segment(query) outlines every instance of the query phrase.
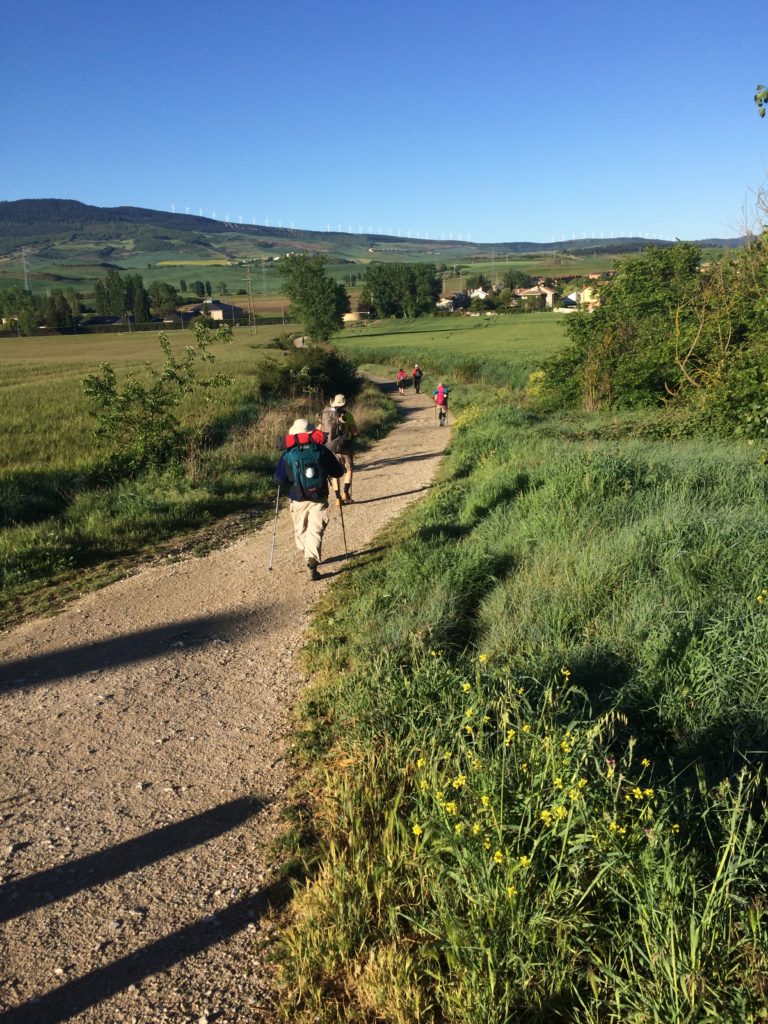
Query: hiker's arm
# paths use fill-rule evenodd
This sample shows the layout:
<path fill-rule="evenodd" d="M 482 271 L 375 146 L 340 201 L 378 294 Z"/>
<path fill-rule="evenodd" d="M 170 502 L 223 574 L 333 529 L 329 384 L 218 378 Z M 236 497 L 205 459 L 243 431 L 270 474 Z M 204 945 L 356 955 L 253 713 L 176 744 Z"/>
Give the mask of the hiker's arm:
<path fill-rule="evenodd" d="M 330 477 L 339 478 L 344 475 L 345 471 L 343 464 L 339 462 L 335 455 L 329 449 L 324 446 L 321 450 L 320 460 L 321 466 Z"/>
<path fill-rule="evenodd" d="M 292 481 L 288 475 L 287 468 L 284 456 L 281 456 L 275 469 L 274 478 L 275 482 L 282 485 L 292 483 Z"/>

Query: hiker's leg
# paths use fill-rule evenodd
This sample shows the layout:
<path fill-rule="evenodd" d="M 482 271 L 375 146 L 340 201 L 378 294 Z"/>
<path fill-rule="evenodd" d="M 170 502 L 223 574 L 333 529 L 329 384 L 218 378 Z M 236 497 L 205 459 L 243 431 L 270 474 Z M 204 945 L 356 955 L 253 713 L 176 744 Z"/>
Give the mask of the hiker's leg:
<path fill-rule="evenodd" d="M 354 470 L 353 451 L 349 450 L 340 454 L 339 458 L 345 466 L 345 473 L 342 480 L 345 501 L 349 501 Z"/>
<path fill-rule="evenodd" d="M 304 554 L 305 549 L 305 541 L 307 529 L 307 521 L 310 507 L 313 503 L 304 501 L 290 501 L 290 510 L 293 522 L 296 547 Z"/>
<path fill-rule="evenodd" d="M 310 507 L 307 512 L 307 522 L 304 540 L 304 552 L 308 562 L 318 564 L 321 560 L 322 537 L 329 520 L 328 502 L 306 502 Z"/>

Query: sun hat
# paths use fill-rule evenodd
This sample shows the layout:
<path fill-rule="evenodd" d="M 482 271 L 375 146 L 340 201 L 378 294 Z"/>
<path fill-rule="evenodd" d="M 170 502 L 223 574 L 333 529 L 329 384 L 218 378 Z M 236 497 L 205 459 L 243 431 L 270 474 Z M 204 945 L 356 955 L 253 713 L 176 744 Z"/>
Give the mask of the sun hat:
<path fill-rule="evenodd" d="M 305 419 L 296 419 L 289 429 L 288 434 L 291 435 L 306 433 L 311 433 L 315 428 Z"/>
<path fill-rule="evenodd" d="M 342 394 L 337 394 L 330 402 L 331 407 L 336 408 L 344 407 L 346 404 L 346 397 Z"/>
<path fill-rule="evenodd" d="M 420 368 L 418 363 L 417 362 L 414 366 L 415 370 L 416 369 Z"/>

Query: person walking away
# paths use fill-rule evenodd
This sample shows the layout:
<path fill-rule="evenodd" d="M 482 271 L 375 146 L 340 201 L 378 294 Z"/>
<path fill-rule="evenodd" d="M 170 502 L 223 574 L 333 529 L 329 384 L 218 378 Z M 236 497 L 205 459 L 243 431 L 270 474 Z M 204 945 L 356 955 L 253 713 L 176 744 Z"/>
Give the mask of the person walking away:
<path fill-rule="evenodd" d="M 407 375 L 401 366 L 397 373 L 397 384 L 398 390 L 401 395 L 405 395 L 404 394 L 405 383 L 407 379 Z"/>
<path fill-rule="evenodd" d="M 344 472 L 343 466 L 324 444 L 324 434 L 305 419 L 296 419 L 285 437 L 285 448 L 276 466 L 274 478 L 279 485 L 291 485 L 288 492 L 296 545 L 303 555 L 312 581 L 322 579 L 317 567 L 321 562 L 322 537 L 329 521 L 328 504 L 328 478 L 340 478 Z"/>
<path fill-rule="evenodd" d="M 418 363 L 416 363 L 412 372 L 412 376 L 413 386 L 416 394 L 420 393 L 421 380 L 423 375 Z"/>
<path fill-rule="evenodd" d="M 326 445 L 344 468 L 343 481 L 333 480 L 336 504 L 339 508 L 343 504 L 352 504 L 351 488 L 354 471 L 354 443 L 358 433 L 353 415 L 346 408 L 346 397 L 338 393 L 321 413 L 320 427 L 326 435 Z M 343 484 L 343 494 L 340 488 L 340 483 Z"/>
<path fill-rule="evenodd" d="M 444 426 L 446 422 L 447 414 L 449 389 L 441 382 L 433 393 L 433 399 L 438 411 L 439 426 Z"/>

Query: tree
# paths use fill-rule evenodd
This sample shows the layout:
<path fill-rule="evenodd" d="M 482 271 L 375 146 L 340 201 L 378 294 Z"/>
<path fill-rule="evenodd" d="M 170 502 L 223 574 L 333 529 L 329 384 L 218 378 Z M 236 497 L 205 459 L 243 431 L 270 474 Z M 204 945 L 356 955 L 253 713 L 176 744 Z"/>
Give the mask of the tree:
<path fill-rule="evenodd" d="M 225 281 L 221 280 L 217 286 L 217 290 L 219 295 L 223 295 L 227 293 L 227 285 Z"/>
<path fill-rule="evenodd" d="M 181 278 L 180 283 L 180 290 L 182 294 L 187 291 L 187 284 L 185 280 Z"/>
<path fill-rule="evenodd" d="M 156 314 L 166 314 L 172 312 L 176 307 L 179 297 L 177 290 L 171 285 L 161 281 L 154 281 L 149 285 L 148 294 L 152 312 Z"/>
<path fill-rule="evenodd" d="M 285 290 L 291 302 L 291 315 L 304 325 L 309 338 L 316 343 L 326 341 L 343 326 L 343 314 L 350 309 L 348 294 L 344 286 L 333 281 L 325 272 L 325 258 L 321 255 L 292 254 L 285 257 L 279 264 L 279 274 L 285 281 Z"/>
<path fill-rule="evenodd" d="M 211 297 L 212 293 L 212 289 L 210 281 L 206 280 L 204 283 L 205 292 L 206 296 Z"/>
<path fill-rule="evenodd" d="M 205 286 L 203 282 L 199 280 L 195 280 L 197 281 L 192 282 L 191 287 L 192 292 L 199 298 L 204 298 L 205 294 Z"/>
<path fill-rule="evenodd" d="M 62 291 L 57 289 L 52 291 L 46 300 L 44 313 L 46 325 L 50 330 L 71 330 L 73 323 L 71 309 Z"/>
<path fill-rule="evenodd" d="M 424 313 L 433 312 L 441 291 L 442 282 L 433 264 L 378 263 L 374 262 L 369 265 L 365 277 L 365 282 L 379 316 L 414 317 Z"/>
<path fill-rule="evenodd" d="M 766 106 L 768 106 L 768 87 L 762 85 L 758 85 L 754 100 L 757 106 L 760 117 L 764 117 L 765 115 Z"/>
<path fill-rule="evenodd" d="M 358 311 L 366 313 L 370 315 L 374 314 L 374 308 L 372 295 L 370 289 L 367 284 L 364 284 L 359 294 L 358 303 Z"/>

